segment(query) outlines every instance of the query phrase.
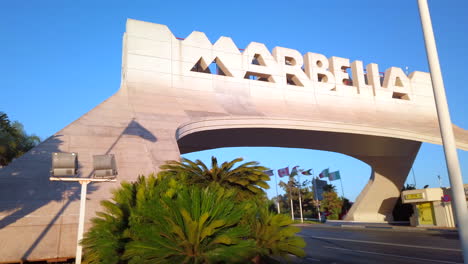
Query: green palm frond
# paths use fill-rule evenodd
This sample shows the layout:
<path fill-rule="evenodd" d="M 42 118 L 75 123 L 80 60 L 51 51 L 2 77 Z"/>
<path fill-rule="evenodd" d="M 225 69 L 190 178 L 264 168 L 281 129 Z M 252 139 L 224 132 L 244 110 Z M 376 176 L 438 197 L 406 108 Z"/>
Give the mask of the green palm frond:
<path fill-rule="evenodd" d="M 169 161 L 162 165 L 157 178 L 153 175 L 138 177 L 135 183 L 122 182 L 120 188 L 112 192 L 112 200 L 101 202 L 103 212 L 98 212 L 92 220 L 93 225 L 82 241 L 85 251 L 85 263 L 212 263 L 243 263 L 250 261 L 253 257 L 284 256 L 291 254 L 303 257 L 304 240 L 295 234 L 300 230 L 292 225 L 288 216 L 272 214 L 265 206 L 257 205 L 266 199 L 265 190 L 270 187 L 266 182 L 270 177 L 263 172 L 268 169 L 255 162 L 247 162 L 237 165 L 244 160 L 239 158 L 219 164 L 216 158 L 212 157 L 210 168 L 200 160 L 192 161 L 185 158 L 180 161 Z"/>
<path fill-rule="evenodd" d="M 85 235 L 81 242 L 84 248 L 85 254 L 84 263 L 96 264 L 101 263 L 122 263 L 121 257 L 124 251 L 126 243 L 129 241 L 128 232 L 130 215 L 133 210 L 146 200 L 155 195 L 154 190 L 158 180 L 152 174 L 147 177 L 139 176 L 135 183 L 122 182 L 120 188 L 112 191 L 112 200 L 107 200 L 100 202 L 104 211 L 96 213 L 96 217 L 91 220 L 93 225 Z"/>
<path fill-rule="evenodd" d="M 219 259 L 229 263 L 235 263 L 244 261 L 253 254 L 253 241 L 244 239 L 249 235 L 249 228 L 237 226 L 244 213 L 241 206 L 237 206 L 233 203 L 235 192 L 228 191 L 216 186 L 209 187 L 202 189 L 196 186 L 186 187 L 178 191 L 174 199 L 164 198 L 155 198 L 147 201 L 134 212 L 142 222 L 131 222 L 130 226 L 132 240 L 126 247 L 125 256 L 131 264 L 133 259 L 137 259 L 143 263 L 179 263 L 179 261 L 186 261 L 186 263 L 212 263 Z"/>
<path fill-rule="evenodd" d="M 199 186 L 204 187 L 214 184 L 219 184 L 226 188 L 233 188 L 242 193 L 239 197 L 252 197 L 260 195 L 265 196 L 266 194 L 262 189 L 270 188 L 266 182 L 271 178 L 263 172 L 269 169 L 258 164 L 258 162 L 252 161 L 239 164 L 244 159 L 238 158 L 231 161 L 223 162 L 220 166 L 216 157 L 211 157 L 211 168 L 199 160 L 193 161 L 183 158 L 181 162 L 175 161 L 169 161 L 160 167 L 162 170 L 158 175 L 164 176 L 168 175 L 188 184 L 195 184 Z"/>
<path fill-rule="evenodd" d="M 290 225 L 294 222 L 286 215 L 272 213 L 265 205 L 259 205 L 255 208 L 256 217 L 248 218 L 248 223 L 251 229 L 251 238 L 256 241 L 257 254 L 263 259 L 267 259 L 271 256 L 275 256 L 286 257 L 290 254 L 301 257 L 305 257 L 305 253 L 303 249 L 305 247 L 305 243 L 304 239 L 296 235 L 301 229 Z"/>

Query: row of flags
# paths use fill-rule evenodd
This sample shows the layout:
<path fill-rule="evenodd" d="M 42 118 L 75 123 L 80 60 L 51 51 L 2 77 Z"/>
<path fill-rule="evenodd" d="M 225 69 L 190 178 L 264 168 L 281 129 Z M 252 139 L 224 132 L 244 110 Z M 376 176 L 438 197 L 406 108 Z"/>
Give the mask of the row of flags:
<path fill-rule="evenodd" d="M 341 179 L 340 172 L 338 171 L 333 172 L 329 172 L 329 171 L 328 167 L 327 169 L 324 169 L 319 175 L 320 178 L 323 178 L 328 177 L 330 181 L 338 180 Z"/>
<path fill-rule="evenodd" d="M 291 180 L 291 178 L 302 175 L 309 176 L 313 175 L 312 169 L 305 170 L 303 169 L 299 169 L 299 166 L 294 166 L 290 172 L 289 169 L 289 165 L 288 167 L 282 168 L 277 171 L 280 177 L 284 177 L 289 176 Z M 327 182 L 323 180 L 319 180 L 318 178 L 312 178 L 315 196 L 314 199 L 318 202 L 323 199 L 323 189 L 327 184 Z M 341 178 L 339 171 L 329 172 L 328 168 L 322 171 L 319 175 L 320 179 L 321 178 L 329 177 L 327 178 L 331 181 L 342 179 Z M 303 222 L 302 204 L 301 193 L 299 191 L 299 204 L 301 221 Z M 292 197 L 290 197 L 291 205 L 291 216 L 294 221 L 294 213 L 293 202 Z M 270 176 L 274 176 L 274 170 L 268 170 L 263 172 Z M 277 208 L 279 214 L 280 212 L 280 204 L 278 199 L 277 201 Z M 319 219 L 320 219 L 320 209 L 317 207 Z M 341 182 L 343 194 L 344 198 L 344 194 L 342 182 Z M 276 185 L 276 192 L 278 197 L 278 190 Z"/>
<path fill-rule="evenodd" d="M 282 168 L 278 170 L 278 173 L 279 177 L 285 177 L 287 176 L 292 177 L 296 176 L 300 173 L 303 175 L 308 176 L 312 175 L 312 169 L 305 170 L 301 169 L 297 169 L 300 167 L 296 166 L 292 168 L 291 172 L 289 171 L 289 167 Z M 341 179 L 340 173 L 339 171 L 329 172 L 328 168 L 322 171 L 319 175 L 320 178 L 323 178 L 328 177 L 329 180 L 332 181 Z M 273 176 L 274 174 L 273 170 L 269 170 L 264 172 L 269 176 Z"/>

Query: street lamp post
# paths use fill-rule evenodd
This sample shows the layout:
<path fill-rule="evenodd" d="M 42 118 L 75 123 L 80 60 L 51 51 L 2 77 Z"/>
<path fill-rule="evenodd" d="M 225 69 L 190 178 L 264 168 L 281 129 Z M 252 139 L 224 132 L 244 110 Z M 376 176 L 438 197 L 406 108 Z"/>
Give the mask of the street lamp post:
<path fill-rule="evenodd" d="M 75 261 L 76 264 L 81 264 L 82 256 L 82 246 L 79 244 L 83 237 L 87 189 L 87 185 L 92 182 L 116 182 L 117 169 L 116 164 L 115 157 L 113 154 L 95 155 L 93 157 L 93 172 L 87 177 L 62 177 L 65 176 L 76 176 L 78 172 L 77 168 L 78 166 L 78 156 L 76 152 L 68 153 L 54 152 L 52 155 L 52 167 L 50 181 L 79 182 L 81 186 L 80 207 L 77 236 L 76 258 Z M 90 178 L 91 174 L 95 177 Z"/>
<path fill-rule="evenodd" d="M 418 0 L 419 11 L 424 35 L 426 49 L 430 70 L 435 101 L 446 161 L 452 191 L 455 216 L 457 221 L 460 240 L 464 258 L 464 263 L 468 264 L 468 213 L 465 193 L 463 186 L 463 181 L 457 153 L 456 145 L 445 92 L 436 46 L 427 0 Z"/>
<path fill-rule="evenodd" d="M 60 181 L 75 182 L 79 182 L 81 186 L 80 207 L 78 227 L 77 238 L 76 257 L 75 264 L 81 264 L 82 256 L 82 247 L 80 244 L 81 239 L 82 241 L 84 230 L 85 208 L 86 203 L 87 185 L 92 182 L 115 182 L 115 179 L 85 178 L 81 178 L 59 177 L 50 177 L 49 180 L 52 181 Z"/>

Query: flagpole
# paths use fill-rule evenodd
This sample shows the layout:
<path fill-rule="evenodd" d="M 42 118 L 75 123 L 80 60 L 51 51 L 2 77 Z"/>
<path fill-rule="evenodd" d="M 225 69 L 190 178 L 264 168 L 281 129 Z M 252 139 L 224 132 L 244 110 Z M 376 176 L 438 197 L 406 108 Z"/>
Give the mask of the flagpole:
<path fill-rule="evenodd" d="M 280 207 L 279 198 L 278 189 L 277 176 L 275 172 L 273 170 L 273 172 L 275 176 L 276 187 L 277 201 L 277 209 L 279 215 L 280 213 Z"/>
<path fill-rule="evenodd" d="M 299 195 L 299 203 L 300 211 L 301 223 L 303 223 L 304 222 L 303 217 L 302 207 L 301 194 L 301 186 L 300 173 L 303 173 L 301 172 L 297 172 L 299 180 L 299 189 L 298 187 Z"/>
<path fill-rule="evenodd" d="M 292 220 L 294 221 L 294 210 L 292 197 L 292 193 L 291 178 L 290 178 L 288 183 L 289 187 L 290 197 L 291 213 Z"/>
<path fill-rule="evenodd" d="M 417 189 L 416 186 L 416 179 L 414 171 L 414 170 L 413 166 L 411 169 L 414 181 L 414 188 Z"/>
<path fill-rule="evenodd" d="M 319 203 L 317 191 L 316 184 L 317 184 L 316 179 L 317 181 L 316 177 L 315 180 L 313 175 L 312 174 L 313 182 L 313 186 L 315 199 L 316 201 L 318 214 L 319 222 L 321 222 L 320 206 Z"/>
<path fill-rule="evenodd" d="M 341 174 L 340 176 L 340 180 L 342 191 L 342 197 L 344 198 L 345 197 L 344 193 L 343 182 L 342 184 Z"/>

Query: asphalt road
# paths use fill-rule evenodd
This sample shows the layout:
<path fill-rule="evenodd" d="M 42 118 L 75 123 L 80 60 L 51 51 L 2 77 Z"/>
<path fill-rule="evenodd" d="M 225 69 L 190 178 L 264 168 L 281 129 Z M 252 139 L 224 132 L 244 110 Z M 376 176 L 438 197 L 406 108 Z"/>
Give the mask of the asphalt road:
<path fill-rule="evenodd" d="M 423 232 L 415 232 L 388 230 L 390 231 L 367 229 L 327 227 L 316 225 L 318 226 L 303 227 L 299 235 L 303 237 L 307 243 L 306 249 L 307 256 L 303 259 L 294 261 L 294 263 L 394 263 L 402 264 L 407 263 L 415 264 L 422 263 L 428 264 L 435 263 L 463 263 L 462 252 L 461 252 L 457 233 Z"/>

